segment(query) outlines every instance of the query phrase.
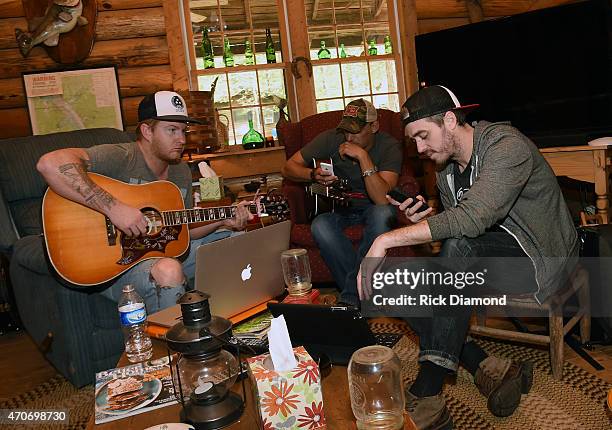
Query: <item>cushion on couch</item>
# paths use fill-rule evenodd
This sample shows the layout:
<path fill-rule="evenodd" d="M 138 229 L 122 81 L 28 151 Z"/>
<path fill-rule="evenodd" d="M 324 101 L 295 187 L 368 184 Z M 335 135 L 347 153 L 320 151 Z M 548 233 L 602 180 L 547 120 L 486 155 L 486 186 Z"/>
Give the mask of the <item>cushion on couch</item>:
<path fill-rule="evenodd" d="M 44 154 L 60 148 L 75 147 L 83 148 L 105 143 L 131 142 L 135 137 L 132 133 L 110 128 L 95 129 L 81 130 L 77 133 L 73 132 L 65 132 L 46 135 L 23 137 L 4 139 L 0 141 L 0 189 L 12 215 L 12 223 L 10 218 L 0 217 L 0 231 L 7 232 L 0 234 L 0 250 L 7 251 L 17 238 L 33 234 L 40 234 L 42 230 L 40 209 L 43 195 L 47 185 L 36 169 L 36 164 L 39 158 Z M 9 234 L 10 231 L 14 233 L 13 222 L 18 234 Z"/>

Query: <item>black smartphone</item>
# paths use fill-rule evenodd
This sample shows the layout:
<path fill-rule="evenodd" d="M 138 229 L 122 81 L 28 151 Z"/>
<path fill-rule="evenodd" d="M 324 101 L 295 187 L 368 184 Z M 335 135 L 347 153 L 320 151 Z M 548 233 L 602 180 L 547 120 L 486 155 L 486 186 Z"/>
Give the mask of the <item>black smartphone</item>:
<path fill-rule="evenodd" d="M 417 196 L 410 196 L 394 188 L 387 193 L 390 197 L 397 201 L 397 202 L 402 203 L 409 198 L 413 198 L 414 200 L 413 205 L 417 203 L 416 202 L 420 201 L 415 197 Z M 417 211 L 417 213 L 420 212 L 427 210 L 429 207 L 428 205 L 424 200 L 421 206 Z"/>

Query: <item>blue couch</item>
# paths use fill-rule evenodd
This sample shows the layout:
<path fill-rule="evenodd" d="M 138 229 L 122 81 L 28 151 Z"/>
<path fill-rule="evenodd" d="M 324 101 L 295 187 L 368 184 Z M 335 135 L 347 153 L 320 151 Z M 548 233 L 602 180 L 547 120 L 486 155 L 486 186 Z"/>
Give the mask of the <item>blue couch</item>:
<path fill-rule="evenodd" d="M 10 276 L 18 311 L 25 329 L 43 351 L 46 357 L 72 384 L 78 387 L 94 382 L 96 371 L 115 367 L 123 349 L 123 341 L 116 304 L 99 294 L 95 289 L 72 286 L 60 280 L 48 263 L 42 234 L 41 203 L 47 185 L 34 166 L 41 155 L 56 149 L 71 147 L 87 147 L 104 143 L 115 143 L 132 141 L 135 137 L 130 133 L 108 128 L 100 128 L 37 136 L 5 139 L 0 141 L 0 251 L 10 259 Z"/>

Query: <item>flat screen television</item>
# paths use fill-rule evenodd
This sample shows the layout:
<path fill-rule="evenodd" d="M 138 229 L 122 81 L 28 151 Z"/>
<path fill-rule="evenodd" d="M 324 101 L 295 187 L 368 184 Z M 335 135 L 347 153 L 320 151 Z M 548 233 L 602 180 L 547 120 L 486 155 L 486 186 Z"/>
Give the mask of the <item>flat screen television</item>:
<path fill-rule="evenodd" d="M 545 9 L 416 36 L 416 52 L 419 82 L 429 85 L 438 84 L 446 86 L 454 92 L 462 104 L 478 103 L 482 106 L 469 118 L 495 121 L 509 121 L 534 140 L 538 146 L 582 145 L 597 137 L 612 136 L 612 31 L 611 0 L 593 0 Z"/>

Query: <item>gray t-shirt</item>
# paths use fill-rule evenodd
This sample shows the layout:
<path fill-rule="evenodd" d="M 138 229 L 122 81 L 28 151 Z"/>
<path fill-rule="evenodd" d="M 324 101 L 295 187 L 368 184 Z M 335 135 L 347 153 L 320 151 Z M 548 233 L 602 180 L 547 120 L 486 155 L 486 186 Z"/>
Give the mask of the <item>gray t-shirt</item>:
<path fill-rule="evenodd" d="M 85 148 L 91 163 L 90 171 L 107 176 L 120 181 L 131 184 L 142 184 L 158 180 L 146 163 L 142 153 L 135 142 L 115 144 L 106 144 Z M 192 208 L 192 176 L 188 165 L 183 162 L 169 166 L 168 175 L 168 180 L 177 185 L 181 192 L 186 208 Z"/>
<path fill-rule="evenodd" d="M 346 141 L 345 136 L 334 129 L 330 129 L 321 133 L 304 147 L 300 151 L 308 166 L 312 166 L 312 159 L 331 159 L 335 175 L 342 179 L 347 179 L 352 192 L 367 194 L 364 179 L 358 162 L 348 157 L 341 159 L 338 151 L 340 144 Z M 400 175 L 403 155 L 401 146 L 397 140 L 384 132 L 376 132 L 375 137 L 375 143 L 369 151 L 370 157 L 379 171 L 390 171 Z"/>

